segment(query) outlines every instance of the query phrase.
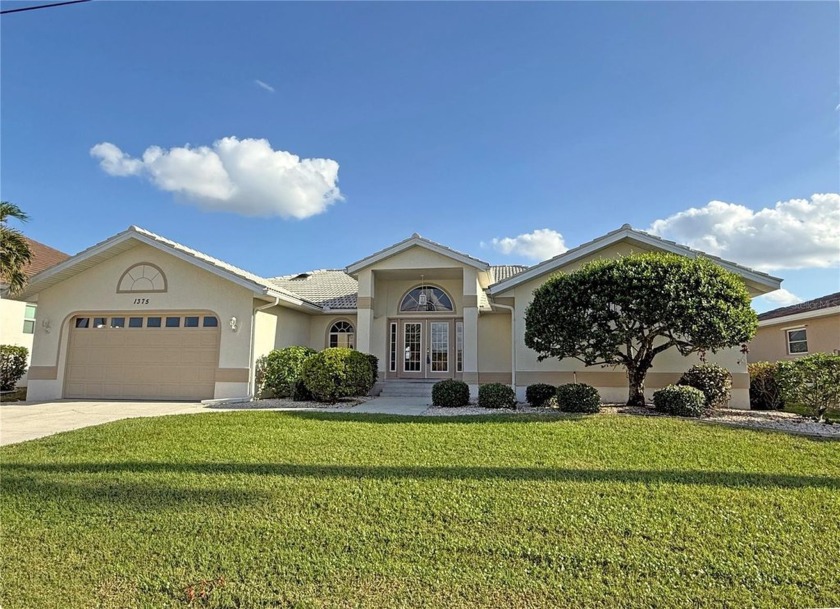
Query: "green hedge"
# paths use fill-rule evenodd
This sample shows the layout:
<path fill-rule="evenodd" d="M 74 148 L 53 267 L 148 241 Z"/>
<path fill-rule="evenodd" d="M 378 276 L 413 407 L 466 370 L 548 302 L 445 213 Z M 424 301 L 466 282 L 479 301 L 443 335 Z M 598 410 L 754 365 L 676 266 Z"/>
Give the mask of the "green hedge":
<path fill-rule="evenodd" d="M 433 405 L 443 407 L 459 407 L 466 406 L 469 402 L 470 395 L 468 386 L 465 382 L 452 379 L 447 379 L 434 384 L 432 388 L 432 401 Z"/>
<path fill-rule="evenodd" d="M 560 410 L 566 412 L 589 413 L 597 413 L 601 410 L 600 396 L 596 388 L 590 385 L 583 383 L 572 383 L 559 386 L 556 390 L 556 403 Z"/>
<path fill-rule="evenodd" d="M 709 408 L 723 407 L 729 402 L 731 394 L 732 380 L 731 374 L 722 366 L 715 364 L 702 364 L 693 366 L 682 375 L 677 385 L 694 387 L 704 393 L 705 399 L 705 406 Z"/>
<path fill-rule="evenodd" d="M 13 390 L 25 373 L 27 368 L 27 360 L 29 352 L 27 348 L 22 346 L 8 345 L 0 345 L 0 390 L 7 391 Z"/>
<path fill-rule="evenodd" d="M 774 362 L 755 362 L 748 365 L 750 380 L 750 407 L 754 410 L 780 410 L 785 406 L 781 390 L 777 380 L 778 364 Z"/>
<path fill-rule="evenodd" d="M 478 406 L 486 408 L 515 408 L 516 402 L 516 398 L 514 390 L 510 386 L 500 383 L 493 383 L 480 386 L 478 392 Z"/>
<path fill-rule="evenodd" d="M 261 357 L 257 360 L 255 373 L 257 389 L 257 396 L 262 397 L 289 397 L 293 395 L 295 383 L 299 380 L 304 362 L 316 353 L 313 349 L 302 346 L 292 346 L 281 349 L 276 349 Z"/>
<path fill-rule="evenodd" d="M 545 406 L 548 401 L 549 400 L 556 395 L 556 386 L 540 383 L 527 386 L 526 391 L 526 400 L 529 405 L 536 407 Z"/>
<path fill-rule="evenodd" d="M 653 393 L 654 406 L 657 411 L 675 416 L 690 417 L 699 417 L 703 413 L 706 402 L 706 396 L 699 389 L 684 385 L 670 385 Z"/>
<path fill-rule="evenodd" d="M 372 387 L 372 374 L 370 362 L 365 355 L 354 350 L 346 348 L 328 348 L 310 357 L 304 362 L 301 374 L 301 380 L 317 401 L 333 403 L 344 397 L 366 395 Z"/>

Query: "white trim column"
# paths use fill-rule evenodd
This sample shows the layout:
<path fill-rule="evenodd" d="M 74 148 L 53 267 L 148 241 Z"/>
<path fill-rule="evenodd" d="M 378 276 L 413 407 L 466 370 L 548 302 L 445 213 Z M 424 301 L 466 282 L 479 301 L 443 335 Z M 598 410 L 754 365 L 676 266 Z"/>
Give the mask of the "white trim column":
<path fill-rule="evenodd" d="M 372 353 L 371 348 L 371 340 L 373 328 L 374 308 L 374 277 L 372 269 L 367 269 L 359 272 L 358 281 L 357 312 L 356 345 L 357 350 L 364 353 Z"/>
<path fill-rule="evenodd" d="M 477 274 L 475 269 L 465 267 L 463 271 L 463 298 L 462 302 L 464 331 L 463 332 L 463 379 L 469 385 L 471 398 L 477 398 L 478 390 L 478 290 Z"/>

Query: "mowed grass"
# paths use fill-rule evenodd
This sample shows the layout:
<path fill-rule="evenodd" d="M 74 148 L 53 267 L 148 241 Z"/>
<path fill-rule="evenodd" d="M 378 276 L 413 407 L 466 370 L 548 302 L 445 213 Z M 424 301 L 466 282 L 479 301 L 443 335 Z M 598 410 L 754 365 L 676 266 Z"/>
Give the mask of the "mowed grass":
<path fill-rule="evenodd" d="M 670 419 L 608 415 L 571 419 L 512 417 L 430 419 L 338 414 L 242 412 L 127 420 L 2 449 L 2 607 L 63 607 L 823 607 L 840 605 L 840 443 Z"/>

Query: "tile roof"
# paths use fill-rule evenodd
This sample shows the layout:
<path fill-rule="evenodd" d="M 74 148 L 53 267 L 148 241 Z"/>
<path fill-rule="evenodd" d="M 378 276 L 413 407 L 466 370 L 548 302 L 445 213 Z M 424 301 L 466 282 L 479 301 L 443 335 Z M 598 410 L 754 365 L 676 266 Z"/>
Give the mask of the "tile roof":
<path fill-rule="evenodd" d="M 23 237 L 28 244 L 33 255 L 30 263 L 23 268 L 25 275 L 30 277 L 69 258 L 70 256 L 58 250 L 27 237 Z"/>
<path fill-rule="evenodd" d="M 837 306 L 840 306 L 840 292 L 838 292 L 804 302 L 771 310 L 758 315 L 759 321 L 779 318 Z"/>
<path fill-rule="evenodd" d="M 490 267 L 490 282 L 493 284 L 510 278 L 528 269 L 528 266 L 520 265 L 495 265 Z"/>
<path fill-rule="evenodd" d="M 288 275 L 268 279 L 272 284 L 299 295 L 300 297 L 323 307 L 333 309 L 356 309 L 358 286 L 358 281 L 342 270 L 316 270 L 294 275 Z"/>

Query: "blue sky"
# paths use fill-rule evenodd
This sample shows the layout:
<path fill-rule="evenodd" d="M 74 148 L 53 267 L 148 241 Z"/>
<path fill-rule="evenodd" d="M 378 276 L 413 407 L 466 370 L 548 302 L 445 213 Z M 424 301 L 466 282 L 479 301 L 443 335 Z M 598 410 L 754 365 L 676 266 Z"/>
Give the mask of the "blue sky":
<path fill-rule="evenodd" d="M 73 254 L 134 223 L 267 277 L 315 268 L 339 268 L 415 232 L 494 263 L 530 263 L 629 223 L 785 278 L 786 294 L 756 304 L 763 309 L 840 290 L 840 187 L 838 175 L 838 3 L 206 3 L 91 3 L 2 16 L 2 31 L 2 199 L 17 202 L 33 216 L 25 230 L 34 238 Z M 27 5 L 4 1 L 3 9 Z"/>

